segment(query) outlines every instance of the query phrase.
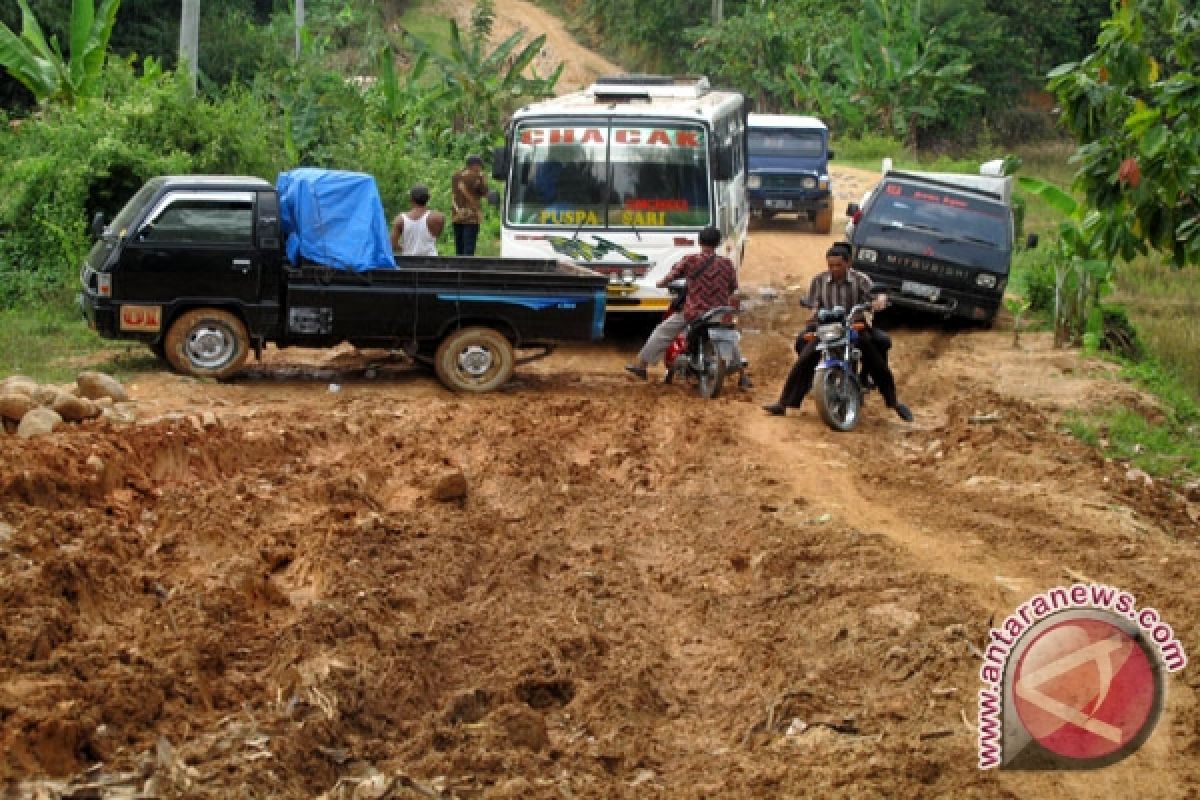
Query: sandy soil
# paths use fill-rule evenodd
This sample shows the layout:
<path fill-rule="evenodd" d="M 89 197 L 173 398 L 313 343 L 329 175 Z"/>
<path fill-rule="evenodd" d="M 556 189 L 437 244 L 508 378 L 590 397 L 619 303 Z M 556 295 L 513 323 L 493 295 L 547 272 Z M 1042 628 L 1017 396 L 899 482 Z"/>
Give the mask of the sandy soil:
<path fill-rule="evenodd" d="M 1037 591 L 1084 577 L 1125 588 L 1163 612 L 1190 653 L 1200 653 L 1200 600 L 1195 593 L 1200 509 L 1160 482 L 1136 481 L 1060 431 L 1070 409 L 1121 401 L 1155 414 L 1153 403 L 1109 379 L 1103 366 L 1051 348 L 1045 336 L 983 331 L 894 324 L 894 369 L 917 421 L 903 424 L 872 398 L 856 433 L 833 435 L 809 408 L 779 420 L 759 410 L 783 381 L 800 315 L 788 286 L 805 283 L 831 240 L 781 222 L 753 233 L 742 283 L 783 288 L 781 301 L 756 307 L 743 323 L 758 389 L 703 403 L 680 387 L 635 383 L 620 371 L 637 341 L 573 348 L 523 368 L 507 390 L 483 397 L 452 396 L 427 375 L 351 350 L 278 352 L 228 385 L 148 372 L 130 385 L 142 417 L 133 427 L 91 422 L 28 444 L 0 434 L 0 790 L 5 797 L 60 797 L 68 780 L 100 787 L 68 796 L 131 797 L 136 787 L 160 797 L 749 798 L 782 797 L 1200 797 L 1200 675 L 1194 666 L 1169 679 L 1168 710 L 1147 745 L 1123 763 L 1094 773 L 981 773 L 975 765 L 978 650 L 990 625 Z M 855 175 L 836 171 L 838 191 L 856 200 Z"/>

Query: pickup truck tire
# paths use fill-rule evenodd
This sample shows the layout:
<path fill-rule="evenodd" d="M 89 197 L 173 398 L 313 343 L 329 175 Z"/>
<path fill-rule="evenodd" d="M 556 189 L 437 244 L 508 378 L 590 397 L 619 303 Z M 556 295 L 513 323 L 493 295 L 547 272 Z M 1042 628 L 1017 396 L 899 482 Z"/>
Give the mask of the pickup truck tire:
<path fill-rule="evenodd" d="M 826 234 L 831 233 L 833 216 L 832 208 L 825 208 L 817 211 L 813 221 L 814 231 L 819 234 Z"/>
<path fill-rule="evenodd" d="M 511 378 L 515 363 L 514 351 L 510 342 L 504 335 L 490 328 L 476 326 L 453 331 L 439 344 L 434 361 L 434 369 L 440 380 L 450 389 L 462 392 L 487 392 L 502 386 Z"/>
<path fill-rule="evenodd" d="M 171 366 L 180 372 L 195 376 L 223 379 L 237 372 L 245 362 L 249 351 L 249 342 L 246 328 L 240 319 L 232 313 L 220 309 L 201 308 L 186 312 L 178 317 L 169 330 L 165 340 L 165 358 Z"/>

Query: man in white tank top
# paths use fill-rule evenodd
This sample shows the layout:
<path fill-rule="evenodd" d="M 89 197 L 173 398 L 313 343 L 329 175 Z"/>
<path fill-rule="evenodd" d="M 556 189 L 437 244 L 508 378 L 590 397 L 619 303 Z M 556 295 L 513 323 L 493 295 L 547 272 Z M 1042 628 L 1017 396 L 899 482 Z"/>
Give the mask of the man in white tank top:
<path fill-rule="evenodd" d="M 441 212 L 429 210 L 427 206 L 430 197 L 429 190 L 424 185 L 416 185 L 410 191 L 411 208 L 408 212 L 397 215 L 393 221 L 390 238 L 393 251 L 403 255 L 415 255 L 438 256 L 436 241 L 444 229 L 446 217 Z"/>

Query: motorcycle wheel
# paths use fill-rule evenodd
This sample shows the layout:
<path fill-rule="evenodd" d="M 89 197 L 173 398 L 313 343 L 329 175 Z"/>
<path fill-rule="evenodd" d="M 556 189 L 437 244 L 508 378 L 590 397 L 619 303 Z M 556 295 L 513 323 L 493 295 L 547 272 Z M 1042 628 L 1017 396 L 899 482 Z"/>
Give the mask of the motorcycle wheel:
<path fill-rule="evenodd" d="M 818 411 L 823 421 L 832 429 L 843 432 L 851 431 L 858 423 L 861 407 L 861 392 L 855 379 L 842 369 L 836 368 L 819 368 L 814 375 L 815 399 Z"/>
<path fill-rule="evenodd" d="M 715 344 L 705 335 L 701 340 L 700 345 L 703 366 L 703 370 L 698 373 L 698 391 L 702 398 L 713 399 L 719 396 L 724 382 L 726 367 L 725 363 L 718 352 Z"/>

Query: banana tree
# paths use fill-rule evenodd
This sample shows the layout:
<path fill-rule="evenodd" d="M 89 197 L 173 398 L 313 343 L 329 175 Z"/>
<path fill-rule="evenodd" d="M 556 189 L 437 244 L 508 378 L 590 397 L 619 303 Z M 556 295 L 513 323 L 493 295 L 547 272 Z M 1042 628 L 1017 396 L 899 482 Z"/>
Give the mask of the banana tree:
<path fill-rule="evenodd" d="M 544 46 L 546 39 L 545 35 L 538 36 L 518 49 L 525 34 L 516 31 L 489 52 L 485 51 L 485 37 L 473 36 L 465 42 L 455 21 L 450 20 L 450 51 L 448 55 L 443 54 L 418 37 L 408 33 L 406 38 L 414 52 L 425 55 L 441 71 L 444 85 L 451 91 L 448 104 L 454 128 L 460 131 L 472 130 L 488 136 L 499 129 L 505 115 L 529 99 L 550 96 L 565 66 L 561 62 L 548 78 L 527 73 L 534 59 Z"/>
<path fill-rule="evenodd" d="M 841 55 L 838 76 L 869 114 L 877 114 L 879 131 L 903 138 L 912 146 L 919 130 L 943 116 L 944 107 L 959 97 L 981 94 L 983 90 L 968 80 L 971 65 L 963 52 L 950 46 L 941 32 L 926 25 L 920 0 L 914 3 L 899 3 L 894 0 L 865 0 L 857 23 L 851 28 Z"/>
<path fill-rule="evenodd" d="M 1068 217 L 1058 227 L 1053 258 L 1055 274 L 1055 347 L 1082 341 L 1090 315 L 1098 307 L 1100 296 L 1111 290 L 1115 272 L 1114 258 L 1106 253 L 1104 217 L 1098 211 L 1089 210 L 1072 196 L 1055 185 L 1039 179 L 1021 176 L 1019 182 L 1022 188 L 1039 197 Z"/>
<path fill-rule="evenodd" d="M 120 0 L 102 0 L 98 9 L 93 0 L 74 0 L 71 13 L 69 52 L 65 57 L 55 36 L 47 41 L 40 24 L 25 0 L 18 0 L 22 17 L 21 35 L 16 35 L 6 24 L 0 23 L 0 64 L 18 81 L 31 91 L 39 103 L 59 102 L 77 105 L 82 103 L 97 90 Z"/>

